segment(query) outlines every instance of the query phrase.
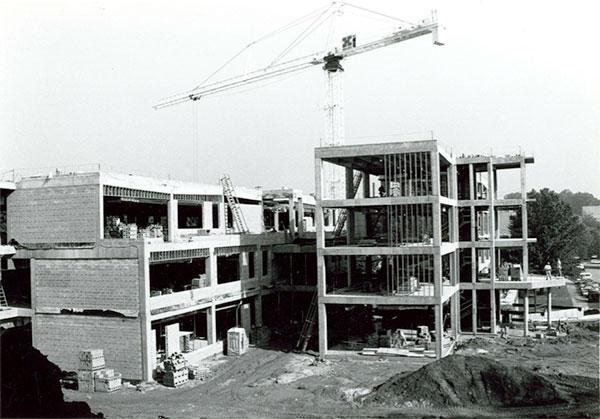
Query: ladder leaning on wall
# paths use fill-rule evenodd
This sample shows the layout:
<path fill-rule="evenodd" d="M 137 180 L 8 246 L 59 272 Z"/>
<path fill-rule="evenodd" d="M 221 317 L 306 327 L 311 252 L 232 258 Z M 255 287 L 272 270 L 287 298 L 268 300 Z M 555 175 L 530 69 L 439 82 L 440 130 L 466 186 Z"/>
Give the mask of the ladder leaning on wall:
<path fill-rule="evenodd" d="M 7 308 L 9 307 L 3 287 L 0 281 L 0 308 Z"/>
<path fill-rule="evenodd" d="M 224 175 L 220 180 L 227 203 L 232 215 L 234 223 L 232 224 L 237 228 L 238 232 L 243 234 L 250 233 L 245 219 L 240 207 L 239 201 L 237 197 L 234 192 L 234 188 L 229 175 Z M 227 232 L 233 232 L 231 229 Z"/>

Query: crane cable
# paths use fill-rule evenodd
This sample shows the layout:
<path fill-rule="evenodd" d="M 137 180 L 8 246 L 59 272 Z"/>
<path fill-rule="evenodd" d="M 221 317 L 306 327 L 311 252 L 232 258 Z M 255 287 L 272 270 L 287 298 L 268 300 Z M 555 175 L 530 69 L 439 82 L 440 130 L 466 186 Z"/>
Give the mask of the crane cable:
<path fill-rule="evenodd" d="M 270 65 L 274 65 L 276 63 L 307 37 L 309 35 L 314 32 L 317 28 L 325 22 L 329 18 L 325 18 L 320 23 L 319 21 L 329 12 L 331 16 L 331 10 L 336 3 L 332 3 L 331 5 L 320 14 L 318 15 L 316 19 L 289 44 L 271 63 Z"/>
<path fill-rule="evenodd" d="M 224 68 L 248 49 L 252 46 L 269 38 L 294 27 L 302 23 L 310 18 L 314 15 L 321 11 L 322 7 L 317 9 L 285 25 L 263 36 L 256 39 L 248 44 L 235 54 L 206 78 L 198 85 L 192 90 L 195 90 L 201 87 Z M 319 17 L 329 9 L 331 5 L 325 7 L 325 9 L 319 16 Z"/>

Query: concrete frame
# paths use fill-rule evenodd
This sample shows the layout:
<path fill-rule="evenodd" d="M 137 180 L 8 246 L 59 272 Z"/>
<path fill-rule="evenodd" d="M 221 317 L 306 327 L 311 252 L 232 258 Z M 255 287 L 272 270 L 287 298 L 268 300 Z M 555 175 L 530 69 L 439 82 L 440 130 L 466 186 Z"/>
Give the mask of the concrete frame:
<path fill-rule="evenodd" d="M 436 356 L 441 359 L 443 352 L 443 303 L 450 301 L 452 333 L 455 337 L 458 332 L 458 301 L 456 297 L 458 291 L 457 264 L 458 245 L 457 214 L 457 180 L 454 165 L 454 158 L 434 141 L 413 142 L 315 148 L 315 170 L 318 298 L 319 330 L 319 350 L 321 358 L 328 356 L 327 323 L 326 304 L 412 305 L 432 305 L 434 308 L 436 339 Z M 428 246 L 388 247 L 335 246 L 325 247 L 325 229 L 323 223 L 323 211 L 335 207 L 351 208 L 361 206 L 382 205 L 415 204 L 430 203 L 433 209 L 433 244 Z M 391 254 L 433 254 L 434 280 L 434 293 L 433 297 L 417 296 L 372 296 L 363 294 L 345 295 L 333 295 L 327 293 L 325 255 L 349 256 L 354 255 L 388 255 Z M 387 154 L 406 153 L 411 152 L 425 152 L 430 153 L 432 192 L 430 196 L 368 198 L 368 182 L 363 183 L 364 194 L 355 198 L 348 192 L 345 199 L 323 199 L 323 161 L 326 161 L 346 167 L 346 191 L 352 190 L 353 174 L 352 159 L 357 156 L 381 156 Z M 441 204 L 450 206 L 450 243 L 441 241 Z M 440 196 L 440 159 L 446 160 L 449 165 L 448 191 L 449 197 Z M 450 255 L 451 277 L 453 282 L 450 287 L 442 286 L 442 255 Z M 353 232 L 350 214 L 347 231 L 348 243 Z"/>
<path fill-rule="evenodd" d="M 477 290 L 490 290 L 490 333 L 497 333 L 496 319 L 499 315 L 495 296 L 497 290 L 517 289 L 523 301 L 523 335 L 528 336 L 529 306 L 529 290 L 545 288 L 550 296 L 548 300 L 548 320 L 551 313 L 551 288 L 565 285 L 565 278 L 554 278 L 548 281 L 537 279 L 529 274 L 528 257 L 528 247 L 529 243 L 535 243 L 536 239 L 528 237 L 527 202 L 526 172 L 526 165 L 534 163 L 534 158 L 522 155 L 506 156 L 505 157 L 487 156 L 461 157 L 456 159 L 456 165 L 468 165 L 469 181 L 469 199 L 457 201 L 457 206 L 470 208 L 471 216 L 471 240 L 458 242 L 461 249 L 471 249 L 471 282 L 459 282 L 460 290 L 472 290 L 472 334 L 478 334 L 477 327 Z M 517 248 L 521 249 L 523 257 L 522 261 L 523 281 L 498 281 L 496 277 L 496 250 L 503 248 Z M 523 234 L 522 238 L 504 239 L 496 238 L 495 214 L 496 208 L 519 207 L 522 214 L 522 228 Z M 520 199 L 499 199 L 495 196 L 497 188 L 497 179 L 496 172 L 505 168 L 520 168 Z M 477 240 L 475 207 L 488 207 L 490 216 L 490 238 L 486 240 Z M 491 259 L 490 282 L 477 282 L 477 260 L 476 253 L 477 249 L 489 249 Z M 487 165 L 486 171 L 488 179 L 487 187 L 488 195 L 486 199 L 475 199 L 475 186 L 474 165 Z"/>

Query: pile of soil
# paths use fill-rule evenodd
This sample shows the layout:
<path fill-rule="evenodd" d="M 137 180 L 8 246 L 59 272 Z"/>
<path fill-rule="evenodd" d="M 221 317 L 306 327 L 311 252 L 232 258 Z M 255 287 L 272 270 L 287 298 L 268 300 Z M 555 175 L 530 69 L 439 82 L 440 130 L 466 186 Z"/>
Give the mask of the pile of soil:
<path fill-rule="evenodd" d="M 428 364 L 409 374 L 397 374 L 379 386 L 370 394 L 363 399 L 363 403 L 399 406 L 433 406 L 438 407 L 484 405 L 509 407 L 546 405 L 566 402 L 554 385 L 544 377 L 523 368 L 509 367 L 491 359 L 478 356 L 451 355 L 445 358 Z"/>
<path fill-rule="evenodd" d="M 29 326 L 2 330 L 0 334 L 0 362 L 1 393 L 0 417 L 22 417 L 35 418 L 39 417 L 84 418 L 91 418 L 104 417 L 92 414 L 88 404 L 84 402 L 65 402 L 63 396 L 60 380 L 62 373 L 61 369 L 50 361 L 36 349 L 31 346 L 31 330 Z"/>

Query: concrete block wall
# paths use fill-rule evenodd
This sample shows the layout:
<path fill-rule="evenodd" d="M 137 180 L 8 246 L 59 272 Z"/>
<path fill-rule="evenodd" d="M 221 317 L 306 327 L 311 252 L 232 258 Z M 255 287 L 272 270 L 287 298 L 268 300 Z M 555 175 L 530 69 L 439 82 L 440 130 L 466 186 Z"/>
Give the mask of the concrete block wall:
<path fill-rule="evenodd" d="M 142 348 L 140 319 L 77 315 L 36 314 L 33 319 L 33 345 L 62 369 L 68 371 L 76 371 L 79 365 L 78 352 L 82 350 L 93 349 L 103 349 L 107 367 L 121 373 L 125 379 L 142 380 Z"/>
<path fill-rule="evenodd" d="M 140 304 L 140 288 L 138 259 L 34 259 L 32 273 L 34 300 L 34 308 L 39 311 L 50 309 L 115 310 L 137 318 Z"/>
<path fill-rule="evenodd" d="M 8 239 L 13 238 L 22 244 L 95 242 L 100 236 L 100 186 L 96 184 L 83 185 L 43 186 L 17 189 L 7 198 L 8 226 Z"/>

